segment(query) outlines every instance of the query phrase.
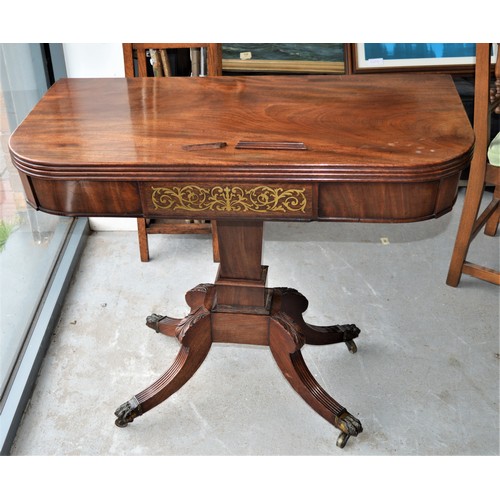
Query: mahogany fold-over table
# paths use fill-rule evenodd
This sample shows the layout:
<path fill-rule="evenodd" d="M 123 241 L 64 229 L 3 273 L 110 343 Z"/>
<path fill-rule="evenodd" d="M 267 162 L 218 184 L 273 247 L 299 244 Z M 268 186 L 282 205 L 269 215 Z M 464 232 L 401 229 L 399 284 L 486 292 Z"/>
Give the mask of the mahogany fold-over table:
<path fill-rule="evenodd" d="M 304 344 L 346 343 L 352 353 L 360 330 L 353 324 L 316 327 L 305 322 L 302 315 L 309 304 L 304 296 L 292 288 L 266 288 L 267 267 L 261 264 L 263 225 L 265 220 L 379 222 L 408 222 L 437 217 L 449 211 L 455 201 L 460 173 L 470 159 L 474 136 L 451 77 L 444 75 L 394 75 L 346 76 L 257 76 L 206 78 L 64 79 L 54 84 L 16 131 L 9 141 L 12 159 L 20 173 L 29 204 L 48 213 L 72 216 L 112 216 L 217 220 L 221 262 L 214 284 L 200 284 L 185 294 L 191 312 L 182 320 L 155 314 L 147 318 L 147 326 L 180 341 L 180 352 L 171 366 L 156 382 L 116 409 L 116 425 L 125 426 L 166 399 L 190 379 L 205 359 L 213 342 L 267 345 L 289 383 L 314 410 L 341 431 L 336 445 L 341 446 L 362 431 L 361 423 L 319 385 L 305 364 L 300 350 Z"/>

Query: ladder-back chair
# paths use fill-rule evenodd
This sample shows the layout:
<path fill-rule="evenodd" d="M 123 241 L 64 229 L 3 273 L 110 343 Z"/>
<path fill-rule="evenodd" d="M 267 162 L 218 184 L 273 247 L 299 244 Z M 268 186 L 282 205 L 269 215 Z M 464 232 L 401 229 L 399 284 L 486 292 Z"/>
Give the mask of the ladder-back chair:
<path fill-rule="evenodd" d="M 127 43 L 122 45 L 125 69 L 125 77 L 130 78 L 136 77 L 201 76 L 222 76 L 222 45 L 213 43 Z M 149 253 L 148 234 L 193 234 L 212 233 L 213 251 L 214 261 L 219 262 L 219 251 L 216 225 L 215 221 L 194 220 L 184 221 L 175 221 L 163 219 L 154 219 L 138 218 L 137 223 L 140 254 L 141 261 L 145 262 L 149 261 Z"/>
<path fill-rule="evenodd" d="M 447 284 L 454 287 L 458 286 L 462 273 L 499 285 L 500 283 L 500 270 L 479 265 L 466 260 L 470 245 L 484 225 L 486 235 L 494 236 L 498 228 L 500 213 L 500 163 L 498 159 L 498 151 L 494 153 L 492 149 L 498 139 L 493 140 L 488 153 L 488 148 L 491 138 L 491 116 L 493 112 L 500 114 L 500 60 L 498 53 L 494 70 L 495 76 L 495 84 L 491 87 L 491 51 L 493 44 L 476 44 L 476 59 L 474 93 L 474 111 L 473 126 L 475 134 L 475 144 L 466 191 L 463 209 L 447 277 Z M 493 199 L 478 217 L 479 211 L 485 188 L 488 184 L 494 186 Z"/>

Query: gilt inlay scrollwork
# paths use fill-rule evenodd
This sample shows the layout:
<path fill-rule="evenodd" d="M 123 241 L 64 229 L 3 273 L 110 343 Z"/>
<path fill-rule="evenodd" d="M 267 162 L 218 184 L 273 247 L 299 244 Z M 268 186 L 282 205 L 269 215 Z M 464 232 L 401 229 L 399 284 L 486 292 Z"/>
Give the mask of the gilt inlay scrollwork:
<path fill-rule="evenodd" d="M 255 187 L 225 186 L 204 187 L 193 185 L 185 186 L 159 187 L 152 187 L 151 199 L 155 210 L 178 210 L 194 212 L 208 211 L 225 212 L 255 212 L 259 213 L 274 212 L 305 212 L 307 205 L 307 200 L 304 188 L 285 188 L 260 185 Z"/>

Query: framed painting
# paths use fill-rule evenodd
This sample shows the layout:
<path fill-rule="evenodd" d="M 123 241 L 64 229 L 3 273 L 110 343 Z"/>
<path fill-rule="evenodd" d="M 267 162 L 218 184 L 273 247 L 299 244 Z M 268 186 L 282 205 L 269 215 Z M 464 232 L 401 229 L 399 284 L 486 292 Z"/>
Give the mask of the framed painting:
<path fill-rule="evenodd" d="M 359 43 L 350 45 L 353 73 L 389 71 L 426 71 L 456 73 L 466 73 L 474 71 L 475 57 L 475 43 Z M 497 53 L 492 53 L 492 64 L 496 59 Z"/>
<path fill-rule="evenodd" d="M 237 73 L 309 73 L 344 74 L 346 70 L 345 55 L 346 44 L 340 43 L 318 43 L 314 44 L 302 43 L 266 43 L 244 44 L 226 44 L 222 43 L 222 67 L 224 72 Z"/>

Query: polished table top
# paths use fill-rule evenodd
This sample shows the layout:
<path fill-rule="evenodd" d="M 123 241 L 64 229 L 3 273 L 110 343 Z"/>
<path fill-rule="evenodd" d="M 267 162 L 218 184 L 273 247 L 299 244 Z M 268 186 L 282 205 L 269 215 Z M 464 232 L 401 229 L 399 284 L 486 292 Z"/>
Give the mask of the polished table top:
<path fill-rule="evenodd" d="M 54 213 L 72 215 L 107 215 L 184 217 L 197 211 L 214 218 L 239 216 L 269 219 L 408 221 L 437 216 L 449 210 L 455 198 L 459 173 L 469 162 L 474 135 L 451 77 L 444 75 L 387 74 L 340 76 L 255 76 L 202 78 L 62 79 L 51 88 L 11 137 L 10 145 L 13 162 L 20 170 L 28 200 L 33 206 Z M 178 189 L 195 186 L 197 196 L 214 188 L 247 190 L 263 186 L 271 190 L 303 188 L 303 197 L 297 201 L 303 210 L 278 210 L 251 208 L 233 210 L 209 203 L 188 206 L 183 200 L 173 208 L 153 202 L 152 189 Z"/>

